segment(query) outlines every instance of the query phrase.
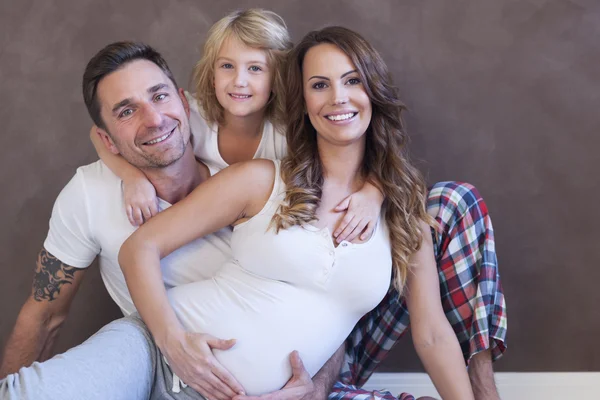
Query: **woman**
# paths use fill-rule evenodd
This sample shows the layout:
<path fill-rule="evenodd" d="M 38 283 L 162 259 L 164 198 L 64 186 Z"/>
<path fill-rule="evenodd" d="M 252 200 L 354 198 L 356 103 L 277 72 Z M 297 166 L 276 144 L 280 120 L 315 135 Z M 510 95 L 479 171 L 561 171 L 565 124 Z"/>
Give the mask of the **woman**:
<path fill-rule="evenodd" d="M 411 317 L 415 347 L 440 394 L 446 399 L 468 399 L 473 397 L 458 342 L 443 313 L 440 302 L 437 271 L 428 232 L 431 222 L 424 209 L 425 188 L 421 177 L 402 154 L 406 138 L 400 118 L 402 108 L 380 56 L 361 36 L 345 28 L 333 27 L 308 34 L 292 52 L 288 72 L 289 95 L 287 141 L 294 151 L 280 164 L 260 159 L 230 166 L 203 184 L 184 200 L 154 218 L 132 235 L 121 249 L 120 260 L 135 305 L 152 332 L 169 331 L 171 335 L 183 334 L 186 330 L 236 338 L 236 346 L 226 352 L 215 352 L 215 356 L 251 394 L 268 392 L 284 385 L 290 375 L 286 360 L 291 349 L 298 349 L 310 374 L 314 374 L 344 340 L 360 317 L 374 307 L 386 293 L 392 274 L 395 287 L 405 293 Z M 173 288 L 169 293 L 171 306 L 160 277 L 160 259 L 189 241 L 230 224 L 236 225 L 231 244 L 235 259 L 213 279 Z M 341 221 L 333 207 L 370 179 L 379 186 L 386 198 L 383 214 L 372 237 L 336 244 L 331 234 Z"/>

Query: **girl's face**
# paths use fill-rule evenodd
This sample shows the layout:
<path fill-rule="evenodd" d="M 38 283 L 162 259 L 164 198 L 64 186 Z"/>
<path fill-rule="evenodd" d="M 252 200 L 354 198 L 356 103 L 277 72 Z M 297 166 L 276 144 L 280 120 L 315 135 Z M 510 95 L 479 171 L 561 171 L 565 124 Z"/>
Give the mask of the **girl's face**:
<path fill-rule="evenodd" d="M 372 114 L 371 102 L 355 66 L 347 55 L 336 46 L 332 44 L 320 44 L 309 49 L 306 54 L 303 63 L 303 81 L 306 110 L 313 126 L 317 132 L 319 138 L 336 145 L 347 145 L 363 139 L 370 122 Z"/>
<path fill-rule="evenodd" d="M 215 63 L 214 85 L 217 99 L 225 111 L 225 118 L 254 116 L 258 113 L 264 113 L 271 93 L 272 73 L 269 67 L 267 55 L 265 51 L 247 46 L 236 38 L 230 37 L 223 44 L 217 56 Z"/>

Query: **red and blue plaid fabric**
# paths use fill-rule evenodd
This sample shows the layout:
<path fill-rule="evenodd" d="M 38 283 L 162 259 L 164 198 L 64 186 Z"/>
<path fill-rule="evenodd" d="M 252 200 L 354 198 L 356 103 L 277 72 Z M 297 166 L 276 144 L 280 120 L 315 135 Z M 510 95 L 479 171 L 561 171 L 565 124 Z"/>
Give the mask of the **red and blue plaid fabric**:
<path fill-rule="evenodd" d="M 505 339 L 507 323 L 505 302 L 500 281 L 495 250 L 493 229 L 486 205 L 476 189 L 470 184 L 454 182 L 442 182 L 433 186 L 429 192 L 427 202 L 427 212 L 436 219 L 440 227 L 439 231 L 432 230 L 435 254 L 439 272 L 441 296 L 444 310 L 458 338 L 466 364 L 475 353 L 491 348 L 493 361 L 497 359 L 506 351 Z M 359 388 L 364 384 L 400 337 L 405 334 L 410 322 L 405 300 L 391 287 L 389 293 L 376 308 L 361 319 L 347 341 L 346 359 L 343 365 L 340 380 L 335 384 L 329 399 L 340 399 L 365 400 L 369 399 L 402 400 L 415 400 L 411 394 L 403 393 L 397 397 L 388 391 L 369 391 Z"/>

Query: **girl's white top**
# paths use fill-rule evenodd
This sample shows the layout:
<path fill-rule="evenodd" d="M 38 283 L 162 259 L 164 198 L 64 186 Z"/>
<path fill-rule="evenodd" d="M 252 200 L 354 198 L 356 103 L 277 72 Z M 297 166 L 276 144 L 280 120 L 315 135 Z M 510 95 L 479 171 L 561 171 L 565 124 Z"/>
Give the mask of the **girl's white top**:
<path fill-rule="evenodd" d="M 207 165 L 213 172 L 221 170 L 229 165 L 222 157 L 218 148 L 218 124 L 210 124 L 202 117 L 198 102 L 192 95 L 186 92 L 186 96 L 190 106 L 190 124 L 193 148 L 195 156 Z M 263 127 L 263 131 L 261 141 L 253 158 L 258 159 L 264 159 L 279 160 L 283 159 L 287 151 L 287 145 L 285 136 L 275 129 L 269 120 L 265 120 Z"/>

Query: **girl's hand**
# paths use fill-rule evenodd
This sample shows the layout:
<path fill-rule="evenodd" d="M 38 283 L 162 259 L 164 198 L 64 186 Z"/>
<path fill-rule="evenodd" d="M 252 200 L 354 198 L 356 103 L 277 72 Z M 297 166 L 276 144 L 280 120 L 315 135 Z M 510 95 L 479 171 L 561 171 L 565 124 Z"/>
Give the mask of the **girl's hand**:
<path fill-rule="evenodd" d="M 90 138 L 98 155 L 104 164 L 116 175 L 122 179 L 124 202 L 126 213 L 130 223 L 134 226 L 139 226 L 158 213 L 158 201 L 155 189 L 142 171 L 130 164 L 118 154 L 109 149 L 106 140 L 103 144 L 102 134 L 95 125 L 91 127 Z"/>
<path fill-rule="evenodd" d="M 345 198 L 335 209 L 335 211 L 342 211 L 347 210 L 343 219 L 334 233 L 337 243 L 340 243 L 345 240 L 351 242 L 360 235 L 360 240 L 367 240 L 372 234 L 376 226 L 379 216 L 384 198 L 383 194 L 377 187 L 367 181 L 361 190 Z"/>
<path fill-rule="evenodd" d="M 158 205 L 158 199 L 156 195 L 156 191 L 154 187 L 144 175 L 133 178 L 129 178 L 123 181 L 123 190 L 125 207 L 128 219 L 133 226 L 139 226 L 159 212 Z"/>

